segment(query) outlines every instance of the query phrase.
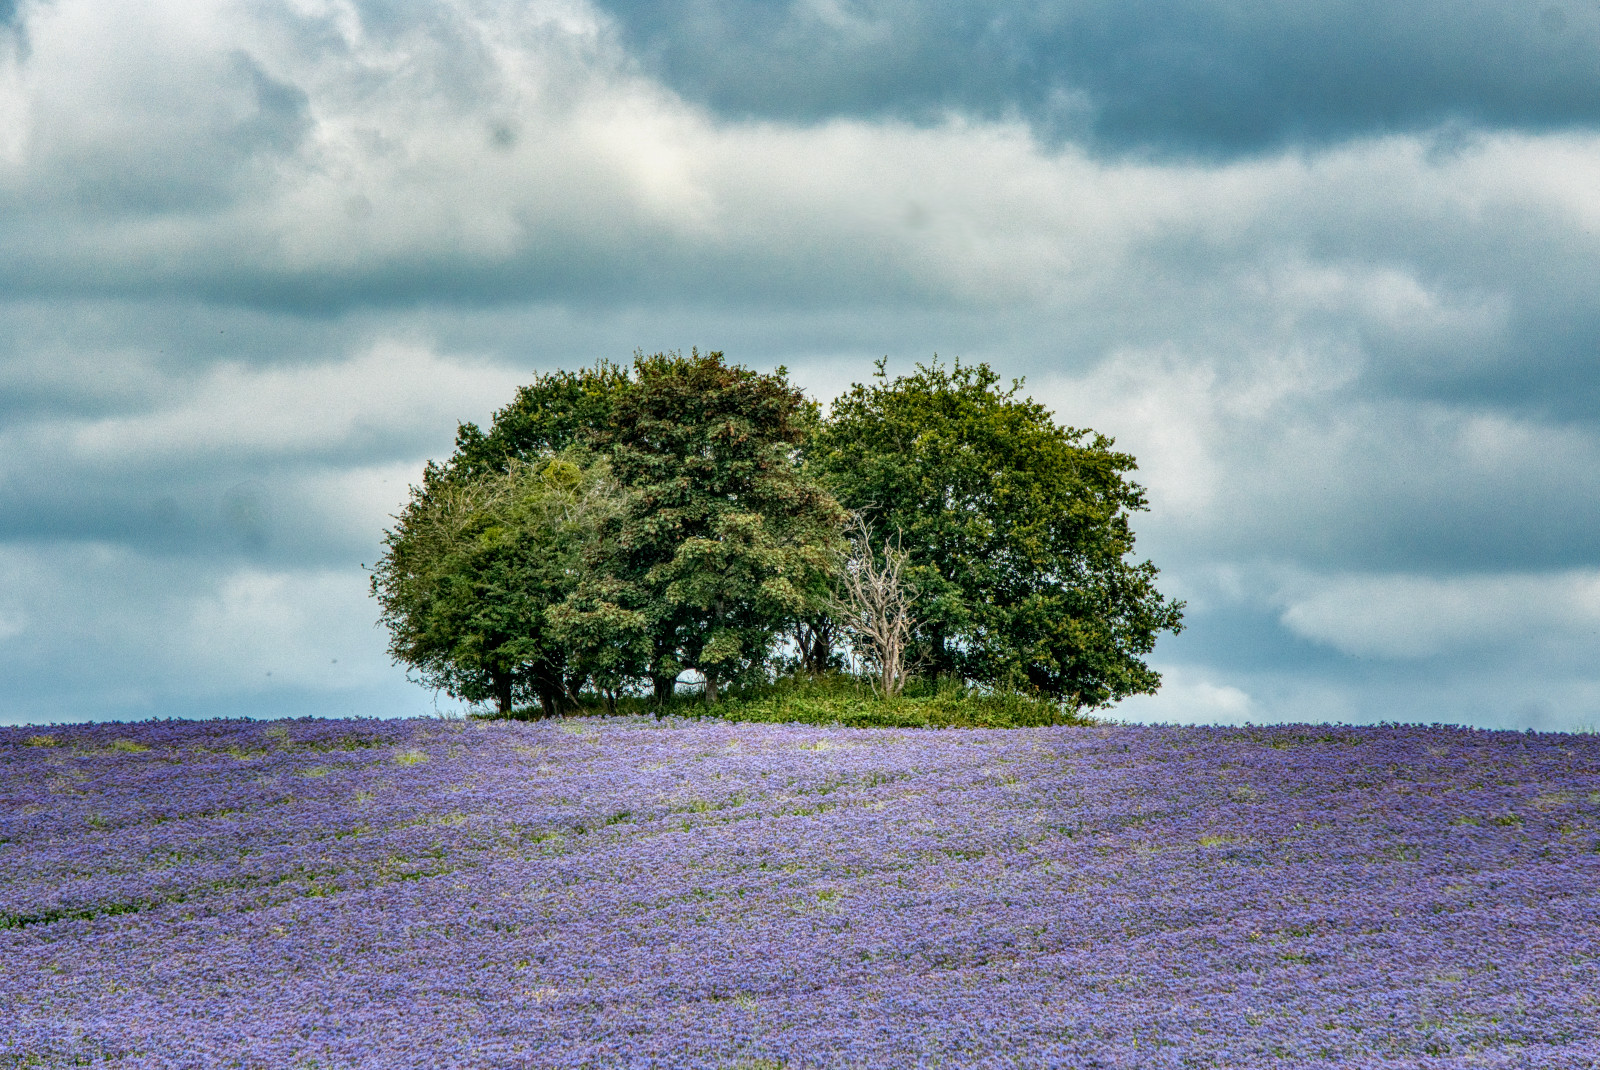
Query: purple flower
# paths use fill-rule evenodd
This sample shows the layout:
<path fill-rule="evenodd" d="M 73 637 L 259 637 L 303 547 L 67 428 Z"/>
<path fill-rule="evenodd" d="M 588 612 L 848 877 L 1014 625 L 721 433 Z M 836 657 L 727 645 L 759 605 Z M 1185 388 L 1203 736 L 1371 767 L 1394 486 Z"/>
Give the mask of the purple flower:
<path fill-rule="evenodd" d="M 1594 1067 L 1600 1054 L 1600 738 L 1429 728 L 1089 728 L 920 732 L 623 719 L 537 723 L 409 721 L 169 722 L 0 731 L 0 1067 L 697 1067 L 754 1070 L 861 1067 Z"/>

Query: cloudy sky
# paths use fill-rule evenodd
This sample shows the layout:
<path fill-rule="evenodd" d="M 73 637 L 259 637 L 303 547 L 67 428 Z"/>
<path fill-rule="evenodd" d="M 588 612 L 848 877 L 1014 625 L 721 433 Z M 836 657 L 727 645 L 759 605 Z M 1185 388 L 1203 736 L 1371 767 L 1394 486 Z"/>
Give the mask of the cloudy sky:
<path fill-rule="evenodd" d="M 1163 693 L 1118 708 L 1129 720 L 1451 722 L 1548 729 L 1600 726 L 1600 8 L 1591 0 L 1326 0 L 593 0 L 0 0 L 0 723 L 173 716 L 380 715 L 432 712 L 435 699 L 388 662 L 363 571 L 424 459 L 448 454 L 457 420 L 484 420 L 536 371 L 663 349 L 716 348 L 755 368 L 783 365 L 818 398 L 832 397 L 884 355 L 895 372 L 940 353 L 1018 376 L 1067 423 L 1105 431 L 1138 457 L 1153 508 L 1139 522 L 1141 552 L 1163 569 L 1163 590 L 1189 600 L 1188 630 L 1157 646 Z"/>

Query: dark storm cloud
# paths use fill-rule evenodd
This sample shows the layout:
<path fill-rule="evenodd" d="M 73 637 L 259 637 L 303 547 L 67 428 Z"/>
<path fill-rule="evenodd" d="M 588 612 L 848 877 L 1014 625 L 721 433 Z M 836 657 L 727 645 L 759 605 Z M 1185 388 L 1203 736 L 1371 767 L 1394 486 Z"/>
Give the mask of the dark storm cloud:
<path fill-rule="evenodd" d="M 1370 132 L 1414 130 L 1449 123 L 1544 130 L 1600 122 L 1600 8 L 1568 0 L 1543 3 L 1347 0 L 1321 4 L 1284 0 L 1242 6 L 1225 0 L 1030 2 L 1006 0 L 790 0 L 602 0 L 634 52 L 676 89 L 726 115 L 809 122 L 840 116 L 929 120 L 953 110 L 995 119 L 1020 113 L 1050 140 L 1088 136 L 1106 148 L 1227 155 L 1291 144 L 1318 144 Z"/>

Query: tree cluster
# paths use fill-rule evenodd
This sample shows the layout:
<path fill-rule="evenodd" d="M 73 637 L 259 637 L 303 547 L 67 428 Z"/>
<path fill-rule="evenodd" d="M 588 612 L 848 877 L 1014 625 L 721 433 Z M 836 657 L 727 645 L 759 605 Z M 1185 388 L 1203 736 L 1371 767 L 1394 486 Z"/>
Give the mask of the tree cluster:
<path fill-rule="evenodd" d="M 1029 690 L 1080 710 L 1157 688 L 1160 677 L 1142 662 L 1160 632 L 1180 629 L 1182 605 L 1159 595 L 1150 562 L 1133 562 L 1129 513 L 1146 508 L 1142 490 L 1126 478 L 1135 462 L 1095 432 L 1057 426 L 1048 410 L 1004 387 L 989 367 L 933 364 L 891 381 L 883 371 L 835 401 L 827 416 L 778 370 L 766 375 L 696 352 L 637 356 L 631 368 L 608 364 L 539 376 L 496 414 L 488 431 L 463 423 L 451 458 L 428 466 L 387 536 L 371 581 L 396 658 L 430 687 L 507 712 L 536 704 L 547 714 L 632 693 L 667 702 L 687 672 L 699 677 L 710 702 L 724 689 L 789 668 L 817 674 L 837 668 L 847 652 L 890 697 L 912 672 L 958 678 L 987 688 Z"/>

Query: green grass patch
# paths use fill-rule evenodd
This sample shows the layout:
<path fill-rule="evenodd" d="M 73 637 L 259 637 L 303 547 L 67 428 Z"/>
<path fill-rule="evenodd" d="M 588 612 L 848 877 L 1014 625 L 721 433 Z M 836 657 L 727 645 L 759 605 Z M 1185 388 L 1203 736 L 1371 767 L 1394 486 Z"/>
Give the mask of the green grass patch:
<path fill-rule="evenodd" d="M 772 683 L 728 689 L 720 701 L 710 704 L 699 694 L 679 694 L 662 710 L 642 698 L 621 698 L 610 711 L 597 699 L 584 702 L 576 712 L 586 715 L 655 713 L 688 718 L 767 723 L 801 723 L 832 726 L 898 728 L 1002 728 L 1097 724 L 1097 719 L 1039 696 L 1009 691 L 988 691 L 945 680 L 912 680 L 900 696 L 885 700 L 866 681 L 841 674 L 816 678 L 788 677 Z M 532 719 L 539 717 L 538 710 L 519 711 L 517 716 Z"/>
<path fill-rule="evenodd" d="M 899 697 L 884 700 L 865 682 L 842 676 L 787 680 L 752 693 L 736 694 L 715 706 L 702 703 L 681 712 L 691 716 L 710 716 L 732 721 L 903 728 L 1001 728 L 1094 723 L 1092 719 L 1041 697 L 1012 692 L 985 692 L 956 683 L 914 680 Z"/>
<path fill-rule="evenodd" d="M 1043 697 L 1017 692 L 979 690 L 953 681 L 913 680 L 897 698 L 884 699 L 862 680 L 842 675 L 817 678 L 788 678 L 771 685 L 734 694 L 717 705 L 700 704 L 678 712 L 691 716 L 708 716 L 734 721 L 901 728 L 1000 728 L 1095 724 L 1095 719 Z"/>

